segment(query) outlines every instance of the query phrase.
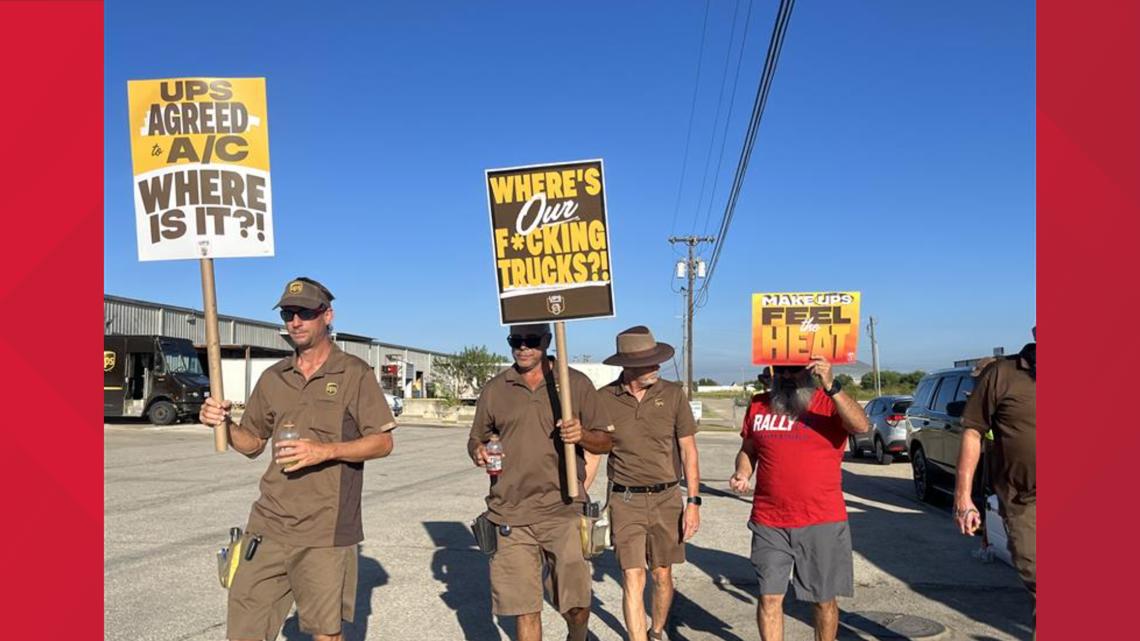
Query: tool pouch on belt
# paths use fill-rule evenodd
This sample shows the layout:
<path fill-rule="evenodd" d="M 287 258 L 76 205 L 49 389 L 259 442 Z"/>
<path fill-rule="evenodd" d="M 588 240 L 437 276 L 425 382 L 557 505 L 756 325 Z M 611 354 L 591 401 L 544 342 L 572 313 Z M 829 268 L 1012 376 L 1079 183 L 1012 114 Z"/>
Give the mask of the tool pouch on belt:
<path fill-rule="evenodd" d="M 579 524 L 581 544 L 584 557 L 590 559 L 597 557 L 611 544 L 610 537 L 611 532 L 608 505 L 606 510 L 602 511 L 598 503 L 594 502 L 584 504 L 584 511 Z"/>
<path fill-rule="evenodd" d="M 221 587 L 228 589 L 231 585 L 238 566 L 244 554 L 243 545 L 246 541 L 240 528 L 231 528 L 229 546 L 221 548 L 217 554 L 218 576 Z"/>
<path fill-rule="evenodd" d="M 497 550 L 497 546 L 498 526 L 493 523 L 487 518 L 487 514 L 483 513 L 476 518 L 470 525 L 479 548 L 483 553 L 489 556 L 493 555 Z"/>

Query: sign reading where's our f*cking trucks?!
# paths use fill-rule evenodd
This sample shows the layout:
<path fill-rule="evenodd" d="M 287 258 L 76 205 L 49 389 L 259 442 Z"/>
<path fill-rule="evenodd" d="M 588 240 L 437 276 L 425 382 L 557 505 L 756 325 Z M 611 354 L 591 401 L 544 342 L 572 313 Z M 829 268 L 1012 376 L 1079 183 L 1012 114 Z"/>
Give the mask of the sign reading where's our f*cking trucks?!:
<path fill-rule="evenodd" d="M 180 78 L 174 79 L 128 81 L 128 96 L 138 250 L 141 261 L 201 258 L 273 256 L 274 251 L 265 78 Z"/>
<path fill-rule="evenodd" d="M 492 242 L 502 324 L 610 317 L 614 315 L 611 261 L 602 163 L 600 159 L 574 162 L 488 170 L 486 176 L 492 233 Z"/>
<path fill-rule="evenodd" d="M 753 363 L 759 365 L 800 365 L 808 363 L 814 356 L 821 356 L 833 363 L 845 364 L 855 362 L 859 328 L 860 292 L 808 292 L 804 293 L 755 293 L 752 298 L 752 346 Z"/>

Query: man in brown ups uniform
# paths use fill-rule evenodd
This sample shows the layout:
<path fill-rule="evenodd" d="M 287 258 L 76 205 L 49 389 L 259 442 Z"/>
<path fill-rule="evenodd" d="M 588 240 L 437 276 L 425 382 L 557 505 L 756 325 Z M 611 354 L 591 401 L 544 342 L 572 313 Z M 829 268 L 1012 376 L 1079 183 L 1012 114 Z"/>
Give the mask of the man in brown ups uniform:
<path fill-rule="evenodd" d="M 609 451 L 612 426 L 588 377 L 571 368 L 568 381 L 558 381 L 554 361 L 546 355 L 551 339 L 549 324 L 512 325 L 508 339 L 515 363 L 483 386 L 466 449 L 476 466 L 486 465 L 485 444 L 495 435 L 503 446 L 501 475 L 493 479 L 487 499 L 487 518 L 498 527 L 497 550 L 489 561 L 494 614 L 517 617 L 517 641 L 539 641 L 542 637 L 541 615 L 545 567 L 547 578 L 546 587 L 553 606 L 566 618 L 571 641 L 586 641 L 591 595 L 591 572 L 582 549 L 579 524 L 586 499 L 584 450 L 597 454 Z M 570 500 L 565 487 L 564 443 L 578 445 L 578 498 Z M 570 386 L 575 417 L 561 419 L 558 391 L 563 384 Z"/>
<path fill-rule="evenodd" d="M 250 458 L 259 456 L 272 436 L 275 454 L 260 482 L 261 494 L 252 507 L 242 551 L 250 551 L 239 564 L 228 593 L 227 638 L 233 641 L 272 641 L 278 634 L 295 600 L 301 629 L 320 641 L 340 641 L 343 621 L 353 621 L 357 582 L 357 544 L 362 541 L 361 500 L 364 461 L 387 456 L 393 449 L 391 430 L 397 426 L 373 371 L 362 359 L 343 353 L 331 339 L 329 329 L 333 319 L 332 294 L 319 282 L 303 277 L 289 282 L 277 305 L 296 353 L 269 368 L 257 381 L 239 426 L 230 421 L 230 401 L 208 398 L 200 411 L 200 421 L 207 426 L 226 425 L 230 446 Z M 290 430 L 300 436 L 287 440 L 281 436 Z"/>
<path fill-rule="evenodd" d="M 954 508 L 955 523 L 963 534 L 974 534 L 982 524 L 979 511 L 972 501 L 973 481 L 980 454 L 983 435 L 992 429 L 994 441 L 986 456 L 993 459 L 988 468 L 1008 535 L 1007 543 L 1013 563 L 1029 593 L 1036 613 L 1036 407 L 1035 403 L 1036 363 L 1036 327 L 1032 331 L 1034 342 L 1028 344 L 1016 355 L 997 360 L 986 367 L 979 376 L 974 389 L 967 401 L 962 418 L 963 433 L 957 468 Z"/>
<path fill-rule="evenodd" d="M 608 475 L 612 488 L 608 504 L 611 510 L 614 546 L 623 575 L 623 611 L 630 640 L 664 639 L 663 631 L 673 596 L 672 564 L 685 562 L 684 542 L 696 533 L 700 524 L 699 467 L 695 435 L 697 427 L 682 386 L 659 378 L 660 363 L 671 358 L 675 350 L 668 344 L 657 342 L 645 326 L 635 326 L 617 335 L 617 352 L 603 362 L 624 367 L 621 377 L 600 391 L 604 405 L 614 423 L 613 445 L 608 460 Z M 653 575 L 652 621 L 647 638 L 646 617 L 643 603 L 647 565 Z M 683 466 L 688 495 L 683 502 L 679 482 Z"/>

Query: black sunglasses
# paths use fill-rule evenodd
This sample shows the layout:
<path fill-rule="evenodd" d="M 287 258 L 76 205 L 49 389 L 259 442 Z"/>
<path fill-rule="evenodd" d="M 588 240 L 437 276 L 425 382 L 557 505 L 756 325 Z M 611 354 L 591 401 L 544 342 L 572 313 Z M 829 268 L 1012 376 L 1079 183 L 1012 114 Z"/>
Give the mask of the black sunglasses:
<path fill-rule="evenodd" d="M 311 321 L 324 313 L 325 309 L 323 306 L 315 309 L 301 308 L 284 308 L 280 310 L 280 316 L 283 321 L 287 323 L 293 320 L 294 315 L 298 316 L 303 321 Z"/>
<path fill-rule="evenodd" d="M 512 349 L 519 349 L 524 346 L 534 349 L 540 347 L 545 337 L 541 335 L 529 335 L 523 336 L 512 334 L 507 337 L 507 341 Z"/>

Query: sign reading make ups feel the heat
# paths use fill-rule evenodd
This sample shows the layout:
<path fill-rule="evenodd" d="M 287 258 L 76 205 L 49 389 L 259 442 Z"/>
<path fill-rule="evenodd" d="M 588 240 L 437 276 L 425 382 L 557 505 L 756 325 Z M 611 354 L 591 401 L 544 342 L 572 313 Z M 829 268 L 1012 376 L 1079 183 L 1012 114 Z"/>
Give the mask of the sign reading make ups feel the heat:
<path fill-rule="evenodd" d="M 487 170 L 486 175 L 492 233 L 492 243 L 502 324 L 609 317 L 614 315 L 612 276 L 602 161 L 598 160 Z"/>
<path fill-rule="evenodd" d="M 822 356 L 830 362 L 843 364 L 855 362 L 859 328 L 860 292 L 802 292 L 798 293 L 755 293 L 752 298 L 752 346 L 753 363 L 759 365 L 800 365 L 808 363 L 814 356 Z"/>
<path fill-rule="evenodd" d="M 139 260 L 272 256 L 274 252 L 265 78 L 180 78 L 128 82 L 128 97 Z"/>

